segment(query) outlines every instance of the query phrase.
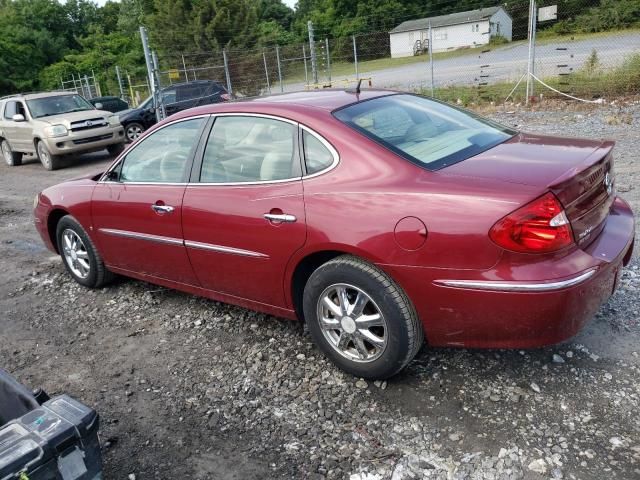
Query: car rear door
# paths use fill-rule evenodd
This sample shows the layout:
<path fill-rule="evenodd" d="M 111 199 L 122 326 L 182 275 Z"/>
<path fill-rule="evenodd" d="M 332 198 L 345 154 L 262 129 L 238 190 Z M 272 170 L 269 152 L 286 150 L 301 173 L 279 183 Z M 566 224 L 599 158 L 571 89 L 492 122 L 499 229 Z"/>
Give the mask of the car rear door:
<path fill-rule="evenodd" d="M 6 104 L 4 114 L 4 118 L 5 126 L 4 130 L 10 145 L 14 151 L 23 152 L 28 152 L 34 150 L 32 134 L 33 130 L 29 115 L 27 113 L 23 102 L 9 100 Z M 15 114 L 23 115 L 25 121 L 17 122 L 12 119 Z"/>
<path fill-rule="evenodd" d="M 183 227 L 186 248 L 199 281 L 207 289 L 265 304 L 285 307 L 284 276 L 287 263 L 295 251 L 303 246 L 306 238 L 306 230 L 298 139 L 298 127 L 295 122 L 261 116 L 236 114 L 217 117 L 195 164 L 191 182 L 185 192 L 183 207 Z"/>
<path fill-rule="evenodd" d="M 183 213 L 182 202 L 187 180 L 200 137 L 209 120 L 208 115 L 176 121 L 166 125 L 152 133 L 128 151 L 104 181 L 99 182 L 93 191 L 92 208 L 93 225 L 101 252 L 107 265 L 129 271 L 193 285 L 198 283 L 190 264 L 183 241 L 182 220 Z"/>

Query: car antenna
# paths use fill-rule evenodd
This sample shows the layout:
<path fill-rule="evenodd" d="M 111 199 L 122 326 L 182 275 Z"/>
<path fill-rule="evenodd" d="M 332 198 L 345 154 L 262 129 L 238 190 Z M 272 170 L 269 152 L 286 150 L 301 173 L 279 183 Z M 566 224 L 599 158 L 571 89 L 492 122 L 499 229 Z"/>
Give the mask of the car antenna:
<path fill-rule="evenodd" d="M 359 79 L 355 88 L 355 89 L 346 90 L 350 93 L 354 93 L 358 95 L 361 93 L 361 87 L 362 79 Z"/>

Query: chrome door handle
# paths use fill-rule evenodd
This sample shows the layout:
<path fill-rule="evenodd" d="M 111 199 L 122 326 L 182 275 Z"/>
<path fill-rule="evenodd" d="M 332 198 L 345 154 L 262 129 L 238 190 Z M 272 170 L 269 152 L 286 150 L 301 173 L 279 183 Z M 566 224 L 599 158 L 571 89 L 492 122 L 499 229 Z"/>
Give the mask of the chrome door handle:
<path fill-rule="evenodd" d="M 268 213 L 263 215 L 265 219 L 270 220 L 268 221 L 278 222 L 291 223 L 296 222 L 297 218 L 293 215 L 289 214 L 272 214 Z"/>
<path fill-rule="evenodd" d="M 155 204 L 151 205 L 151 207 L 156 213 L 161 214 L 170 213 L 174 211 L 174 207 L 166 205 L 160 205 Z"/>

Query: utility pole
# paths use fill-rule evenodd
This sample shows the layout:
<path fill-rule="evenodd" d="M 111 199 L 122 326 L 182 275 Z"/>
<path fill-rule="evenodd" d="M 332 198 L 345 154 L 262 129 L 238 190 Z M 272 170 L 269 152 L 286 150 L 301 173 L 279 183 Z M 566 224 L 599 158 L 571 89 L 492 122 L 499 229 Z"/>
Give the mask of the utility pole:
<path fill-rule="evenodd" d="M 317 87 L 318 81 L 317 60 L 315 43 L 313 25 L 312 21 L 308 21 L 307 25 L 308 27 L 309 40 L 311 60 L 312 74 L 313 82 Z"/>
<path fill-rule="evenodd" d="M 157 87 L 154 72 L 152 55 L 148 43 L 147 31 L 144 26 L 140 26 L 140 34 L 144 53 L 147 70 L 149 87 L 151 91 L 150 93 L 153 97 L 153 103 L 157 120 L 161 121 L 160 112 L 158 108 Z"/>
<path fill-rule="evenodd" d="M 160 86 L 161 88 L 159 77 L 159 64 L 157 56 L 155 51 L 152 51 L 152 55 L 153 69 L 154 77 L 157 82 L 156 96 L 158 96 L 160 100 L 159 104 L 160 108 L 160 113 L 161 119 L 166 118 L 166 107 L 163 100 L 160 96 Z"/>
<path fill-rule="evenodd" d="M 231 96 L 233 95 L 232 87 L 230 73 L 228 63 L 228 59 L 226 49 L 223 49 L 222 54 L 223 52 L 223 60 L 224 64 L 227 87 L 228 94 Z"/>
<path fill-rule="evenodd" d="M 532 75 L 534 75 L 535 65 L 535 42 L 537 17 L 536 13 L 536 4 L 535 0 L 530 0 L 529 17 L 529 50 L 527 70 L 526 99 L 526 105 L 529 105 L 530 101 L 534 94 L 534 83 Z"/>
<path fill-rule="evenodd" d="M 356 81 L 359 79 L 358 64 L 357 50 L 356 39 L 355 35 L 352 35 L 353 51 L 354 57 L 355 73 Z"/>

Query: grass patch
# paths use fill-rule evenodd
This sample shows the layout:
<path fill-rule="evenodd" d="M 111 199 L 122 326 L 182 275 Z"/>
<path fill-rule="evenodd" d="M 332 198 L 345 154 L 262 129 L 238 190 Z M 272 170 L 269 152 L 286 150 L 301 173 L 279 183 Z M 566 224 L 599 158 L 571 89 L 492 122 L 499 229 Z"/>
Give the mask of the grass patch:
<path fill-rule="evenodd" d="M 566 77 L 557 77 L 545 78 L 544 82 L 556 89 L 573 96 L 587 100 L 592 100 L 596 98 L 609 98 L 640 93 L 640 53 L 631 55 L 622 65 L 614 69 L 603 71 L 598 67 L 597 59 L 588 63 L 584 69 Z M 438 99 L 453 103 L 459 103 L 466 105 L 488 103 L 503 103 L 516 84 L 510 81 L 509 83 L 498 83 L 481 87 L 475 86 L 454 86 L 434 89 L 434 96 Z M 517 103 L 526 101 L 525 92 L 525 82 L 523 81 L 510 99 Z M 536 84 L 536 92 L 547 98 L 558 98 L 563 96 L 546 88 L 540 84 Z M 430 89 L 422 89 L 421 94 L 430 95 Z"/>

